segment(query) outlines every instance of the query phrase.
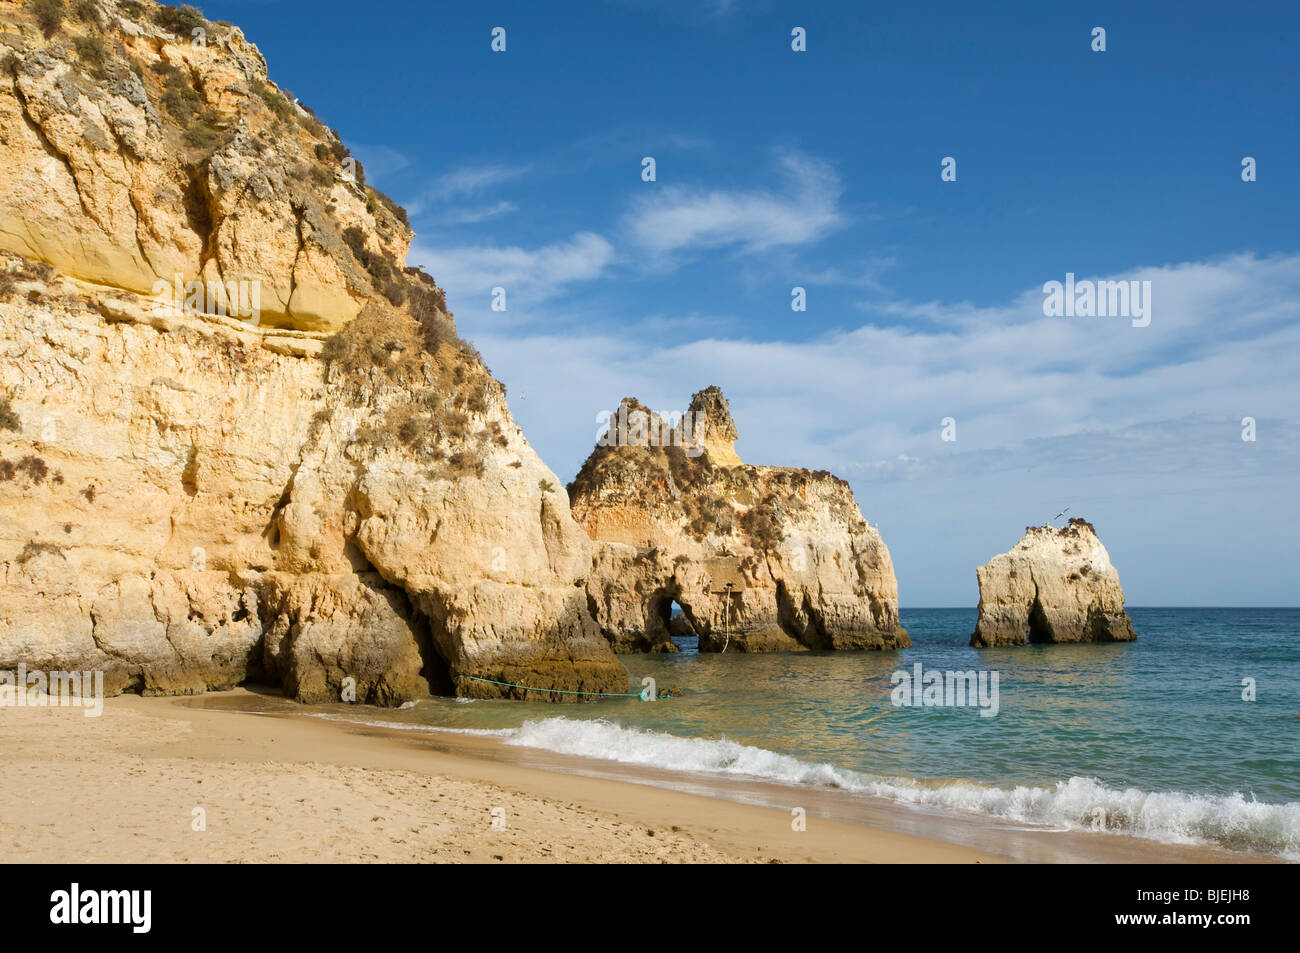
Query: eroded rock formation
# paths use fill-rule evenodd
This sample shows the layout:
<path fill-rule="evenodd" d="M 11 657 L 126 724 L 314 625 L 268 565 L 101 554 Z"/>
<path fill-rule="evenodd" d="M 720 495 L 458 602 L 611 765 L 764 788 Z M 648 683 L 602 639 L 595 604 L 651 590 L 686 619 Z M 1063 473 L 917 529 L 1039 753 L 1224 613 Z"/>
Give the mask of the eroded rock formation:
<path fill-rule="evenodd" d="M 97 18 L 38 24 L 29 6 L 0 1 L 0 321 L 0 668 L 104 669 L 109 692 L 192 693 L 265 677 L 304 701 L 336 700 L 350 679 L 358 701 L 394 705 L 434 689 L 481 697 L 524 694 L 491 682 L 580 691 L 624 691 L 628 680 L 590 614 L 585 590 L 594 546 L 571 516 L 567 497 L 512 420 L 503 390 L 456 331 L 434 280 L 404 263 L 411 236 L 402 210 L 358 180 L 337 137 L 268 82 L 261 54 L 233 27 L 205 22 L 206 46 L 155 4 L 100 1 Z M 244 281 L 261 286 L 261 315 L 238 314 L 221 295 Z M 159 300 L 157 280 L 198 289 L 168 306 Z"/>
<path fill-rule="evenodd" d="M 672 602 L 679 604 L 703 651 L 772 651 L 814 649 L 891 649 L 911 644 L 898 622 L 897 585 L 889 553 L 877 530 L 863 519 L 848 484 L 823 471 L 745 465 L 734 452 L 737 430 L 722 392 L 713 386 L 696 394 L 681 421 L 665 420 L 629 397 L 612 416 L 610 429 L 568 489 L 574 515 L 598 546 L 586 589 L 593 616 L 617 651 L 674 651 L 670 627 Z"/>
<path fill-rule="evenodd" d="M 0 3 L 0 133 L 6 172 L 0 179 L 0 230 L 5 248 L 56 267 L 63 275 L 150 295 L 158 281 L 201 279 L 212 282 L 258 281 L 262 323 L 314 330 L 336 330 L 359 313 L 372 290 L 365 266 L 348 248 L 343 233 L 350 227 L 361 229 L 372 254 L 404 260 L 410 236 L 394 208 L 362 183 L 336 135 L 269 82 L 264 58 L 236 27 L 204 22 L 202 44 L 181 24 L 176 33 L 154 21 L 169 22 L 156 4 L 99 2 L 99 21 L 75 19 L 69 3 L 62 25 L 47 38 L 25 3 Z"/>
<path fill-rule="evenodd" d="M 1136 637 L 1124 607 L 1124 596 L 1116 570 L 1090 522 L 1075 517 L 1065 527 L 1029 527 L 1015 549 L 995 557 L 977 570 L 980 595 L 978 623 L 970 645 L 984 647 L 1046 643 L 1133 641 Z"/>

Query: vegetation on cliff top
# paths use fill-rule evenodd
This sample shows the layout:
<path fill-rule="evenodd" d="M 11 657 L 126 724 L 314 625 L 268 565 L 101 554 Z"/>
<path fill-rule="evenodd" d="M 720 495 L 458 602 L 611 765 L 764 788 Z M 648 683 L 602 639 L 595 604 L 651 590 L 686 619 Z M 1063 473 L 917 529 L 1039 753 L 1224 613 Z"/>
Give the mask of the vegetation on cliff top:
<path fill-rule="evenodd" d="M 457 336 L 449 319 L 440 311 L 428 310 L 419 319 L 379 302 L 371 302 L 353 322 L 327 340 L 321 356 L 328 364 L 331 383 L 340 383 L 357 405 L 365 404 L 380 386 L 399 397 L 386 405 L 379 418 L 358 428 L 355 436 L 359 444 L 374 449 L 404 447 L 435 466 L 426 474 L 431 478 L 452 478 L 484 474 L 483 451 L 489 443 L 504 447 L 508 442 L 499 422 L 485 420 L 492 402 L 505 397 L 503 387 L 489 375 L 477 352 Z M 315 423 L 323 424 L 329 412 Z"/>

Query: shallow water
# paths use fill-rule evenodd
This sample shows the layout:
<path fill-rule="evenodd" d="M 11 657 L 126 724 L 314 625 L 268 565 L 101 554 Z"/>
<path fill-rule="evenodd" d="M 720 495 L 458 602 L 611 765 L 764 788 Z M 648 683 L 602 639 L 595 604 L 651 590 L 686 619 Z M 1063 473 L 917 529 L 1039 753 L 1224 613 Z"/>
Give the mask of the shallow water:
<path fill-rule="evenodd" d="M 934 810 L 972 813 L 1059 829 L 1115 831 L 1160 840 L 1300 858 L 1300 609 L 1130 609 L 1138 643 L 973 650 L 966 645 L 976 619 L 972 610 L 905 610 L 902 615 L 914 647 L 894 653 L 695 654 L 623 656 L 634 687 L 646 675 L 683 695 L 650 703 L 631 698 L 562 706 L 496 701 L 431 700 L 399 712 L 349 708 L 350 716 L 396 725 L 491 733 L 507 744 L 651 767 L 759 778 L 876 796 Z M 982 718 L 977 707 L 896 707 L 891 700 L 891 676 L 919 664 L 926 670 L 998 672 L 998 712 Z M 1256 701 L 1242 700 L 1244 678 L 1255 679 Z"/>

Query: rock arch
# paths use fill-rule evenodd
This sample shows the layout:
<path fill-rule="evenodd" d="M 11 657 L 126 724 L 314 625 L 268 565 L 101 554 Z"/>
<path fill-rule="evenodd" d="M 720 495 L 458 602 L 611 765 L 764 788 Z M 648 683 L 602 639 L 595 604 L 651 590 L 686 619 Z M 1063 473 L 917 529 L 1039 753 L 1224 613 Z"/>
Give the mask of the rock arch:
<path fill-rule="evenodd" d="M 664 598 L 676 599 L 699 636 L 700 651 L 780 651 L 814 649 L 891 649 L 911 644 L 898 622 L 897 585 L 888 551 L 878 532 L 863 519 L 847 483 L 823 471 L 745 465 L 734 451 L 738 432 L 722 392 L 713 386 L 696 394 L 682 420 L 691 422 L 689 433 L 629 397 L 611 415 L 611 426 L 568 489 L 573 515 L 597 544 L 587 585 L 588 605 L 603 633 L 618 652 L 674 650 L 661 610 Z"/>

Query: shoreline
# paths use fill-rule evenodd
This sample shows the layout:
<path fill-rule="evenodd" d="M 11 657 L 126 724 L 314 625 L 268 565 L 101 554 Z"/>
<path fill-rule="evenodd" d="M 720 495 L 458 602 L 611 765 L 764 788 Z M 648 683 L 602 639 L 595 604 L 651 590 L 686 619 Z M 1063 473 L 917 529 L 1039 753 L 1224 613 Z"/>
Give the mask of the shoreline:
<path fill-rule="evenodd" d="M 15 769 L 0 786 L 0 832 L 10 862 L 910 862 L 965 863 L 1039 862 L 1274 862 L 1277 858 L 1155 842 L 1122 835 L 1054 831 L 998 824 L 990 819 L 933 814 L 880 799 L 768 782 L 650 769 L 506 745 L 487 737 L 447 732 L 397 730 L 322 717 L 310 711 L 256 712 L 267 696 L 241 689 L 198 696 L 109 698 L 101 718 L 86 718 L 80 709 L 7 709 L 0 712 L 0 730 Z M 793 830 L 792 807 L 805 811 L 806 830 Z M 206 830 L 193 830 L 200 808 Z"/>
<path fill-rule="evenodd" d="M 120 696 L 106 700 L 102 718 L 86 718 L 80 709 L 9 709 L 0 711 L 0 735 L 14 756 L 0 788 L 0 836 L 8 862 L 686 862 L 690 863 L 852 861 L 993 862 L 976 850 L 809 817 L 807 832 L 792 832 L 789 812 L 490 760 L 465 750 L 443 751 L 370 731 L 352 731 L 311 715 L 265 715 L 202 707 L 216 697 L 227 704 L 257 697 L 243 689 L 215 696 L 159 697 Z M 202 808 L 206 830 L 194 831 L 194 810 Z M 494 809 L 505 828 L 493 829 Z"/>

